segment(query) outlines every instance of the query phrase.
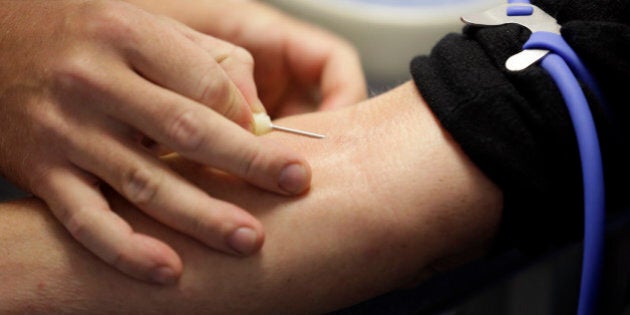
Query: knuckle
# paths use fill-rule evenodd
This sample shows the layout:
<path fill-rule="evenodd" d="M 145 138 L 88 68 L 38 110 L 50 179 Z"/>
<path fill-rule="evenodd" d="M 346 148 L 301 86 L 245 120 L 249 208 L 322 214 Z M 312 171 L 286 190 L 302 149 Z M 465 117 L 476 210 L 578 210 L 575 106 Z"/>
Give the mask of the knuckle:
<path fill-rule="evenodd" d="M 238 91 L 227 78 L 214 78 L 211 76 L 205 76 L 201 83 L 203 90 L 201 100 L 202 103 L 210 106 L 215 111 L 221 115 L 230 119 L 238 118 L 241 111 L 239 107 L 244 101 L 242 102 Z"/>
<path fill-rule="evenodd" d="M 215 61 L 219 64 L 225 63 L 230 60 L 231 55 L 237 47 L 237 46 L 229 42 L 221 41 L 219 41 L 219 48 L 215 53 L 214 57 Z"/>
<path fill-rule="evenodd" d="M 86 211 L 92 211 L 89 209 L 80 208 L 76 209 L 64 209 L 60 210 L 61 221 L 65 223 L 66 228 L 73 237 L 81 242 L 86 239 L 87 235 L 86 235 L 89 231 L 89 222 L 87 222 L 85 214 Z"/>
<path fill-rule="evenodd" d="M 207 241 L 207 237 L 208 231 L 212 230 L 212 226 L 206 222 L 206 221 L 199 218 L 191 218 L 190 223 L 191 231 L 192 235 L 196 236 L 197 237 L 201 240 L 205 242 Z"/>
<path fill-rule="evenodd" d="M 245 101 L 241 98 L 234 88 L 228 88 L 227 95 L 223 99 L 219 101 L 221 105 L 219 105 L 220 109 L 218 111 L 221 115 L 237 122 L 242 121 L 243 117 L 242 118 L 243 112 L 241 106 L 245 106 Z"/>
<path fill-rule="evenodd" d="M 46 106 L 46 108 L 37 108 L 31 109 L 30 114 L 32 122 L 30 127 L 34 136 L 38 141 L 42 141 L 39 139 L 56 139 L 63 138 L 68 133 L 67 129 L 69 128 L 67 123 L 64 123 L 62 118 L 57 114 L 55 106 Z"/>
<path fill-rule="evenodd" d="M 216 90 L 221 88 L 222 83 L 220 79 L 219 79 L 210 72 L 212 71 L 208 71 L 203 73 L 199 80 L 198 85 L 198 91 L 197 95 L 199 95 L 197 99 L 200 102 L 204 104 L 210 104 L 212 100 L 216 94 Z"/>
<path fill-rule="evenodd" d="M 102 244 L 95 247 L 98 243 L 94 239 L 94 232 L 90 220 L 90 216 L 84 214 L 88 211 L 106 211 L 106 209 L 95 209 L 82 207 L 84 208 L 72 209 L 58 209 L 59 217 L 72 237 L 81 243 L 106 262 L 119 268 L 124 265 L 128 258 L 119 246 L 101 248 Z"/>
<path fill-rule="evenodd" d="M 125 3 L 117 1 L 97 1 L 92 3 L 88 2 L 85 7 L 80 24 L 89 35 L 99 38 L 109 40 L 113 39 L 120 40 L 127 38 L 134 33 L 136 23 L 133 15 L 136 11 L 130 6 Z"/>
<path fill-rule="evenodd" d="M 246 49 L 228 42 L 221 42 L 222 47 L 219 51 L 215 56 L 215 61 L 219 64 L 228 64 L 234 62 L 253 66 L 254 62 L 254 58 L 252 54 Z"/>
<path fill-rule="evenodd" d="M 227 78 L 221 77 L 214 74 L 215 71 L 206 71 L 201 77 L 198 84 L 199 96 L 198 101 L 204 104 L 210 105 L 215 108 L 214 104 L 219 104 L 223 103 L 225 99 L 229 99 L 230 89 L 230 85 Z"/>
<path fill-rule="evenodd" d="M 54 75 L 55 82 L 62 92 L 63 90 L 79 91 L 88 86 L 93 85 L 93 76 L 92 66 L 88 58 L 82 58 L 82 56 L 69 56 L 58 62 L 54 70 L 55 74 Z"/>
<path fill-rule="evenodd" d="M 251 53 L 247 50 L 239 46 L 235 46 L 234 50 L 233 50 L 231 55 L 234 59 L 239 61 L 239 62 L 244 64 L 253 66 L 254 64 L 254 58 Z"/>
<path fill-rule="evenodd" d="M 223 235 L 227 235 L 227 226 L 228 224 L 217 221 L 207 217 L 200 216 L 191 218 L 190 225 L 192 234 L 197 238 L 203 242 L 211 246 L 216 244 L 216 241 L 222 239 L 221 236 Z"/>
<path fill-rule="evenodd" d="M 104 257 L 107 263 L 111 264 L 112 265 L 117 269 L 126 271 L 130 261 L 131 261 L 129 254 L 119 248 L 115 248 L 109 257 Z"/>
<path fill-rule="evenodd" d="M 154 203 L 161 185 L 161 176 L 143 167 L 135 168 L 125 173 L 123 181 L 123 192 L 126 198 L 133 203 L 142 207 Z"/>
<path fill-rule="evenodd" d="M 240 171 L 243 177 L 247 179 L 251 179 L 257 177 L 261 169 L 265 167 L 265 154 L 260 150 L 252 150 L 247 154 L 246 154 L 244 159 L 243 159 L 240 167 Z"/>
<path fill-rule="evenodd" d="M 204 141 L 203 126 L 203 122 L 200 114 L 198 110 L 186 110 L 175 117 L 167 131 L 167 137 L 174 145 L 176 150 L 182 153 L 193 152 L 197 151 Z"/>

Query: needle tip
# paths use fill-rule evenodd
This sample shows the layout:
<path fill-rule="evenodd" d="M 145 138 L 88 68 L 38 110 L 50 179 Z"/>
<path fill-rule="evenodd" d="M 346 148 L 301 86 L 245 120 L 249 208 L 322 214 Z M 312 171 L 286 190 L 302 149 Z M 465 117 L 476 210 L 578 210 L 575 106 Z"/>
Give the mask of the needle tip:
<path fill-rule="evenodd" d="M 272 123 L 271 128 L 275 130 L 287 132 L 291 133 L 305 136 L 319 139 L 323 139 L 327 136 L 320 134 L 306 131 L 292 128 L 284 127 L 273 124 Z"/>

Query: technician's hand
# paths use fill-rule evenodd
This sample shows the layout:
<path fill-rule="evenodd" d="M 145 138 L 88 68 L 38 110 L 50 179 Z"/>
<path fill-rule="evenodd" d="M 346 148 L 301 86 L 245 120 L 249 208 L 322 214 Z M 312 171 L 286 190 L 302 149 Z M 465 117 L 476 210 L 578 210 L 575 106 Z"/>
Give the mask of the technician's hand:
<path fill-rule="evenodd" d="M 349 43 L 330 33 L 291 17 L 259 1 L 211 0 L 185 1 L 169 0 L 126 0 L 154 12 L 171 16 L 205 33 L 227 40 L 243 47 L 251 52 L 256 62 L 255 75 L 259 95 L 270 114 L 277 116 L 282 116 L 320 109 L 330 109 L 353 104 L 366 98 L 367 94 L 366 82 L 357 52 Z"/>
<path fill-rule="evenodd" d="M 244 9 L 235 11 L 251 18 L 240 17 L 242 23 L 234 26 L 236 30 L 231 31 L 232 36 L 224 36 L 225 39 L 240 45 L 250 51 L 256 60 L 255 77 L 260 97 L 272 115 L 284 116 L 309 111 L 331 109 L 354 104 L 366 98 L 367 94 L 366 83 L 357 52 L 350 44 L 326 31 L 283 14 L 257 1 L 239 2 Z M 218 32 L 213 34 L 220 37 L 224 35 Z"/>
<path fill-rule="evenodd" d="M 5 1 L 0 2 L 0 168 L 2 174 L 43 199 L 75 238 L 106 262 L 139 279 L 168 283 L 176 281 L 182 270 L 181 260 L 169 246 L 159 240 L 133 231 L 131 226 L 110 209 L 99 188 L 101 182 L 106 183 L 155 219 L 212 247 L 232 254 L 249 255 L 259 250 L 264 238 L 262 226 L 252 215 L 234 205 L 212 198 L 161 163 L 153 152 L 141 144 L 147 138 L 194 161 L 237 175 L 262 188 L 287 195 L 303 192 L 310 184 L 310 168 L 300 155 L 250 134 L 253 113 L 264 110 L 258 100 L 252 74 L 252 57 L 244 50 L 192 30 L 170 19 L 158 17 L 119 1 Z"/>

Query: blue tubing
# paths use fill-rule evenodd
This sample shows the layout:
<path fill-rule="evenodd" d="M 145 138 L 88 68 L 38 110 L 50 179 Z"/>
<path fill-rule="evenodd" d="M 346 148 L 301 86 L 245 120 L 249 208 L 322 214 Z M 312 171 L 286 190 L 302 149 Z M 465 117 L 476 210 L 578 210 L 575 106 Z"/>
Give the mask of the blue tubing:
<path fill-rule="evenodd" d="M 578 144 L 582 168 L 584 196 L 584 240 L 582 270 L 578 309 L 578 315 L 585 315 L 594 314 L 597 310 L 598 293 L 603 264 L 604 245 L 605 201 L 603 169 L 599 142 L 595 125 L 588 103 L 577 80 L 564 60 L 556 54 L 551 53 L 543 59 L 541 65 L 551 76 L 556 83 L 566 103 L 574 128 Z"/>

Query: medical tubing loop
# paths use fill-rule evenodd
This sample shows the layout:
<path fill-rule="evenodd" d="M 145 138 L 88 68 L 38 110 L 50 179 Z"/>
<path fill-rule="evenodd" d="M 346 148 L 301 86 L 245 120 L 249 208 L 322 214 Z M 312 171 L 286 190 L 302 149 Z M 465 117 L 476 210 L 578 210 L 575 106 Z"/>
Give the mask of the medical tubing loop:
<path fill-rule="evenodd" d="M 605 225 L 605 196 L 604 175 L 599 141 L 596 126 L 586 98 L 574 73 L 594 94 L 608 116 L 611 117 L 611 110 L 607 108 L 605 100 L 596 82 L 574 51 L 559 34 L 547 32 L 534 32 L 525 44 L 524 48 L 548 49 L 552 52 L 542 60 L 541 65 L 550 75 L 556 84 L 564 99 L 575 130 L 581 162 L 584 196 L 584 239 L 581 277 L 578 307 L 578 315 L 586 315 L 596 313 L 598 294 L 603 266 Z M 530 4 L 530 0 L 508 0 L 508 3 Z"/>
<path fill-rule="evenodd" d="M 582 83 L 586 84 L 589 89 L 595 96 L 602 106 L 605 106 L 604 98 L 596 81 L 582 62 L 579 57 L 566 41 L 562 37 L 560 34 L 542 31 L 532 32 L 530 37 L 524 45 L 523 49 L 546 49 L 552 51 L 563 59 Z"/>
<path fill-rule="evenodd" d="M 564 60 L 554 52 L 546 56 L 542 61 L 541 65 L 550 75 L 560 91 L 565 102 L 574 127 L 581 161 L 584 193 L 584 240 L 581 278 L 578 309 L 578 315 L 584 315 L 596 313 L 596 308 L 603 263 L 604 241 L 605 200 L 603 167 L 599 142 L 595 124 L 588 103 L 579 83 Z"/>

